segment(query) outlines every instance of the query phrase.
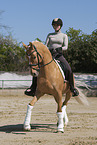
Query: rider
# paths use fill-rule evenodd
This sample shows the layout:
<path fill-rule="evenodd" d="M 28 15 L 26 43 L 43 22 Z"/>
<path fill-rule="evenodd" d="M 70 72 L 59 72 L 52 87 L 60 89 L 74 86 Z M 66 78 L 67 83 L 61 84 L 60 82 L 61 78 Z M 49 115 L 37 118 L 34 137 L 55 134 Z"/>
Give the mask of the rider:
<path fill-rule="evenodd" d="M 54 20 L 53 18 L 52 25 L 55 31 L 54 33 L 49 33 L 46 40 L 46 45 L 49 49 L 52 55 L 55 59 L 59 60 L 63 69 L 65 73 L 65 79 L 69 81 L 70 89 L 72 93 L 73 96 L 78 96 L 79 94 L 78 90 L 75 88 L 74 87 L 74 82 L 73 73 L 69 64 L 63 56 L 62 53 L 62 51 L 67 50 L 68 46 L 68 36 L 65 34 L 61 32 L 61 28 L 63 25 L 63 23 L 61 19 L 59 18 L 55 18 Z"/>
<path fill-rule="evenodd" d="M 54 20 L 53 18 L 52 25 L 55 31 L 54 33 L 49 33 L 46 39 L 46 45 L 49 49 L 53 57 L 54 58 L 60 61 L 60 63 L 65 73 L 65 78 L 68 82 L 69 80 L 70 89 L 72 93 L 73 96 L 78 96 L 79 94 L 78 90 L 75 88 L 74 87 L 74 82 L 73 73 L 69 64 L 63 56 L 62 53 L 62 51 L 67 50 L 68 46 L 68 36 L 65 34 L 61 32 L 61 28 L 63 25 L 63 23 L 61 19 L 59 18 L 55 18 Z M 28 88 L 25 92 L 25 94 L 30 96 L 34 96 L 36 90 L 37 82 L 37 77 L 33 77 L 33 82 L 30 88 Z"/>

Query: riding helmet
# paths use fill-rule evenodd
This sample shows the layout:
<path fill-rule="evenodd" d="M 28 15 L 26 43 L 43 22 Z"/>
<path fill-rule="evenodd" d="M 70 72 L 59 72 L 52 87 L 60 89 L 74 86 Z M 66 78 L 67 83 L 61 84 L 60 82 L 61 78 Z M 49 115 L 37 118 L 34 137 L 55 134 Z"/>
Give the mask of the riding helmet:
<path fill-rule="evenodd" d="M 63 23 L 61 19 L 59 18 L 55 18 L 54 20 L 53 18 L 52 25 L 56 24 L 61 26 L 62 28 L 63 24 Z"/>

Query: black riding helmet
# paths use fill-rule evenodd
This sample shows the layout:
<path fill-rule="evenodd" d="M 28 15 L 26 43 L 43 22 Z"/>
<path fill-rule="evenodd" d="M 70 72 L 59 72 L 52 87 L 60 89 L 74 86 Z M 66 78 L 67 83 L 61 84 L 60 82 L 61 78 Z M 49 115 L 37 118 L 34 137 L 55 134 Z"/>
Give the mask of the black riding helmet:
<path fill-rule="evenodd" d="M 61 19 L 60 18 L 56 18 L 55 19 L 54 18 L 52 22 L 52 26 L 55 24 L 60 25 L 62 28 L 63 24 L 63 23 Z"/>

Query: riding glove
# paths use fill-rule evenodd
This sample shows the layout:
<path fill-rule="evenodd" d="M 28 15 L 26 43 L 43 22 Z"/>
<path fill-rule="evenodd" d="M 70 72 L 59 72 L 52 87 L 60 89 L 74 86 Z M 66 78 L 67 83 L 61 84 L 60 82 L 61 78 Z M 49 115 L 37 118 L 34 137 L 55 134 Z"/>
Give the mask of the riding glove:
<path fill-rule="evenodd" d="M 62 53 L 62 47 L 57 47 L 59 48 L 56 48 L 57 53 L 63 54 Z"/>

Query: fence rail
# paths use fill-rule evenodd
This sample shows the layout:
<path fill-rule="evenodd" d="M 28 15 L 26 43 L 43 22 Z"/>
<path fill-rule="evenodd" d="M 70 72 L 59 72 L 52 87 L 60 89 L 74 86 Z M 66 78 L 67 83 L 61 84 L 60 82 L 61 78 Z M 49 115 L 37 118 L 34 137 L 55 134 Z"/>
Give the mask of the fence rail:
<path fill-rule="evenodd" d="M 4 89 L 4 82 L 26 82 L 30 81 L 31 83 L 31 80 L 0 80 L 1 84 L 0 88 L 3 89 Z M 17 86 L 16 88 L 18 88 Z M 7 88 L 8 88 L 8 87 L 7 86 Z M 20 88 L 20 87 L 19 86 L 19 88 Z"/>
<path fill-rule="evenodd" d="M 81 79 L 77 79 L 77 80 L 75 80 L 75 83 L 77 83 L 80 87 L 81 83 L 83 82 L 86 86 L 88 81 L 89 86 L 94 87 L 94 88 L 97 88 L 97 80 L 81 80 Z M 5 85 L 5 82 L 31 82 L 31 80 L 0 80 L 1 83 L 0 83 L 1 85 L 0 85 L 0 89 L 4 89 L 4 88 L 14 88 L 14 87 L 11 86 L 11 87 L 5 87 L 6 85 Z M 23 83 L 22 84 L 19 84 L 19 87 L 16 85 L 16 87 L 15 88 L 25 88 L 25 87 L 29 87 L 29 84 L 27 85 L 27 83 L 24 86 Z M 7 85 L 8 86 L 8 84 Z M 94 84 L 96 84 L 94 85 Z M 9 83 L 10 84 L 10 83 Z M 10 85 L 9 86 L 10 86 Z"/>

